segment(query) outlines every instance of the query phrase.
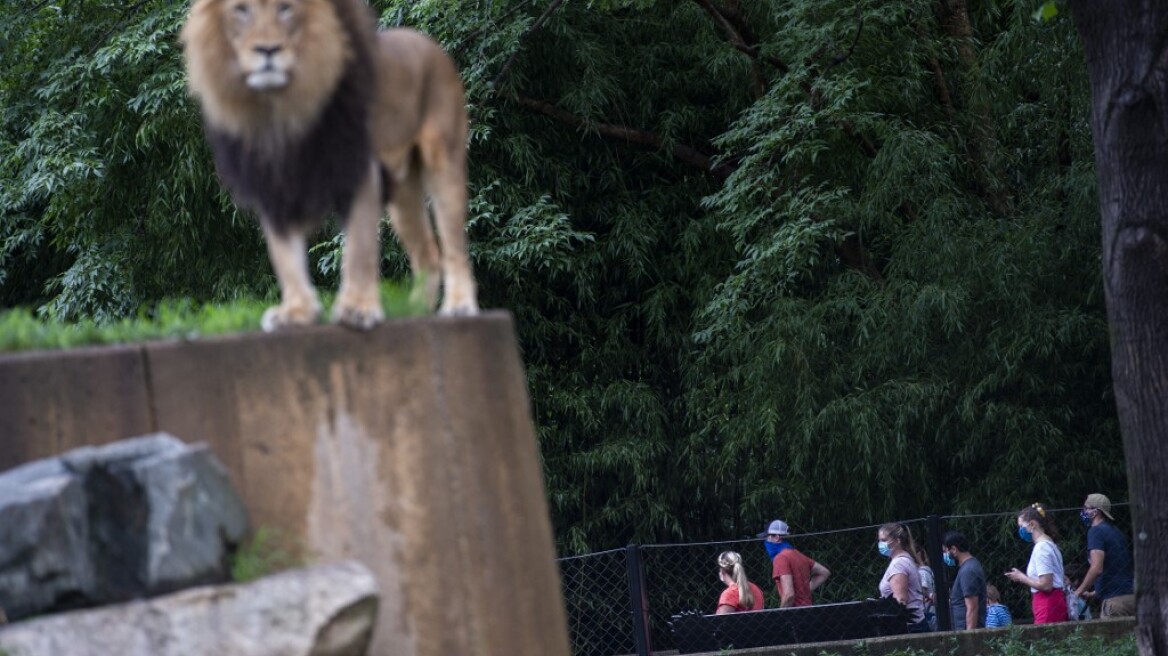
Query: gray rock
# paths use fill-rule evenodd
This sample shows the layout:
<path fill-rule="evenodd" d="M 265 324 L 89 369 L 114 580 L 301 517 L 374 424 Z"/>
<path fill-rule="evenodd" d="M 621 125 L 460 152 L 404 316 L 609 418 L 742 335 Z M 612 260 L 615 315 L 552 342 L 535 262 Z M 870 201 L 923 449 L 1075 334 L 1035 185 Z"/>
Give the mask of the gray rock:
<path fill-rule="evenodd" d="M 242 539 L 248 526 L 244 506 L 231 486 L 227 472 L 205 445 L 189 445 L 170 435 L 161 432 L 100 447 L 83 447 L 53 459 L 34 462 L 0 474 L 0 565 L 0 604 L 13 620 L 44 612 L 127 600 L 202 584 L 228 580 L 228 555 Z"/>
<path fill-rule="evenodd" d="M 224 581 L 226 560 L 225 545 L 237 545 L 247 532 L 247 512 L 231 485 L 227 471 L 213 456 L 206 445 L 183 446 L 182 450 L 165 450 L 133 461 L 130 466 L 134 478 L 145 492 L 148 514 L 146 529 L 148 536 L 143 584 L 151 594 L 179 589 L 208 578 Z"/>
<path fill-rule="evenodd" d="M 377 585 L 371 572 L 358 562 L 347 562 L 280 573 L 248 584 L 197 588 L 153 599 L 36 619 L 0 628 L 0 647 L 12 656 L 221 656 L 362 656 L 368 652 L 378 606 Z"/>
<path fill-rule="evenodd" d="M 39 467 L 47 476 L 43 478 L 30 477 L 17 485 L 0 484 L 0 565 L 0 606 L 14 619 L 30 615 L 48 608 L 73 606 L 92 596 L 96 586 L 95 574 L 89 554 L 90 539 L 86 497 L 81 480 L 64 473 L 52 473 L 48 467 Z"/>

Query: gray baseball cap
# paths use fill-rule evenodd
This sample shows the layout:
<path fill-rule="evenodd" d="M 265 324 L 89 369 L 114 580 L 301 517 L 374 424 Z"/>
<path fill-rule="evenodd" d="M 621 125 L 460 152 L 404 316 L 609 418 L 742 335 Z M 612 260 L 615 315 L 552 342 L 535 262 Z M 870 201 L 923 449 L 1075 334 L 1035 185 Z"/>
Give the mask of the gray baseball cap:
<path fill-rule="evenodd" d="M 767 529 L 763 532 L 758 534 L 758 538 L 764 538 L 770 535 L 778 535 L 785 536 L 789 535 L 789 528 L 787 523 L 781 520 L 776 519 L 770 523 Z"/>

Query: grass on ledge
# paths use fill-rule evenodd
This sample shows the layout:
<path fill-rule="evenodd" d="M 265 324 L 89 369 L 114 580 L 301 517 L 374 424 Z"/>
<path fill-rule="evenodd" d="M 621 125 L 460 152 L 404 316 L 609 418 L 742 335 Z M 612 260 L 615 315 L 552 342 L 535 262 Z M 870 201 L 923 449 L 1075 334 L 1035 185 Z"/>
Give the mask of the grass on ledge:
<path fill-rule="evenodd" d="M 1016 631 L 1012 631 L 1000 637 L 990 640 L 979 656 L 1140 656 L 1134 633 L 1111 640 L 1098 636 L 1085 636 L 1081 630 L 1077 630 L 1062 640 L 1045 639 L 1028 639 Z M 921 649 L 903 649 L 886 654 L 886 656 L 949 656 L 959 652 L 955 638 L 946 639 L 944 646 L 936 651 Z M 867 654 L 867 649 L 862 645 L 858 645 L 850 654 L 857 655 Z M 819 656 L 842 656 L 837 652 L 821 652 Z"/>
<path fill-rule="evenodd" d="M 135 316 L 114 322 L 99 323 L 95 321 L 60 322 L 40 319 L 27 309 L 0 310 L 0 353 L 28 350 L 62 349 L 80 346 L 117 344 L 176 339 L 195 339 L 206 336 L 259 331 L 262 313 L 274 300 L 242 299 L 221 304 L 201 304 L 186 300 L 167 300 Z M 381 286 L 382 305 L 388 318 L 427 315 L 426 308 L 410 302 L 408 282 L 384 281 Z M 330 295 L 322 298 L 326 319 L 333 300 Z"/>
<path fill-rule="evenodd" d="M 231 581 L 238 583 L 250 582 L 281 571 L 304 566 L 305 562 L 302 548 L 288 550 L 279 545 L 290 542 L 288 536 L 262 525 L 250 539 L 240 546 L 230 559 Z"/>

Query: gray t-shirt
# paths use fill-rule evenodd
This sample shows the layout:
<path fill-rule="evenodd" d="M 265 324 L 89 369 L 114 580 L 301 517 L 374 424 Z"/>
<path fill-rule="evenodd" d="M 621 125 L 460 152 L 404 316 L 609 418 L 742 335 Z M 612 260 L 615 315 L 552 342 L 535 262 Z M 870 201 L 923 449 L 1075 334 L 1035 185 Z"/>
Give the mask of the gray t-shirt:
<path fill-rule="evenodd" d="M 966 630 L 966 614 L 965 597 L 977 595 L 978 599 L 978 623 L 976 628 L 984 628 L 986 616 L 986 578 L 983 567 L 976 558 L 970 556 L 959 568 L 951 589 L 950 599 L 952 623 L 953 630 Z"/>

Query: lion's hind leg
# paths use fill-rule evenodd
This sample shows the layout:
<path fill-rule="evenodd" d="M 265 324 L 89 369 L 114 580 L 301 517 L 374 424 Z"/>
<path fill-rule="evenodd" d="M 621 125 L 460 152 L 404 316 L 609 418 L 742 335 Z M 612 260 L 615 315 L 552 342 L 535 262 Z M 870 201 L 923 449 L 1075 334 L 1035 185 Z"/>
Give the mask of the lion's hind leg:
<path fill-rule="evenodd" d="M 381 182 L 380 167 L 372 161 L 366 179 L 359 189 L 351 207 L 346 221 L 344 246 L 342 258 L 342 278 L 337 298 L 332 311 L 332 321 L 358 330 L 369 330 L 384 319 L 378 283 L 380 276 L 380 251 L 379 226 L 381 215 Z"/>
<path fill-rule="evenodd" d="M 424 305 L 429 312 L 434 310 L 442 278 L 438 247 L 426 213 L 421 179 L 419 175 L 417 160 L 411 156 L 403 164 L 404 175 L 398 177 L 389 206 L 390 221 L 396 235 L 407 255 L 413 277 L 413 287 L 411 293 L 411 302 Z"/>
<path fill-rule="evenodd" d="M 473 315 L 478 313 L 477 292 L 469 257 L 466 230 L 467 200 L 467 178 L 465 134 L 459 139 L 444 139 L 440 132 L 425 126 L 420 141 L 425 186 L 430 197 L 434 214 L 434 222 L 440 239 L 443 280 L 443 300 L 439 313 L 443 315 Z"/>
<path fill-rule="evenodd" d="M 321 306 L 308 273 L 306 242 L 304 234 L 292 226 L 282 230 L 276 228 L 267 219 L 261 221 L 271 262 L 281 290 L 281 303 L 265 311 L 261 324 L 264 331 L 270 332 L 286 326 L 313 324 L 321 314 Z"/>

